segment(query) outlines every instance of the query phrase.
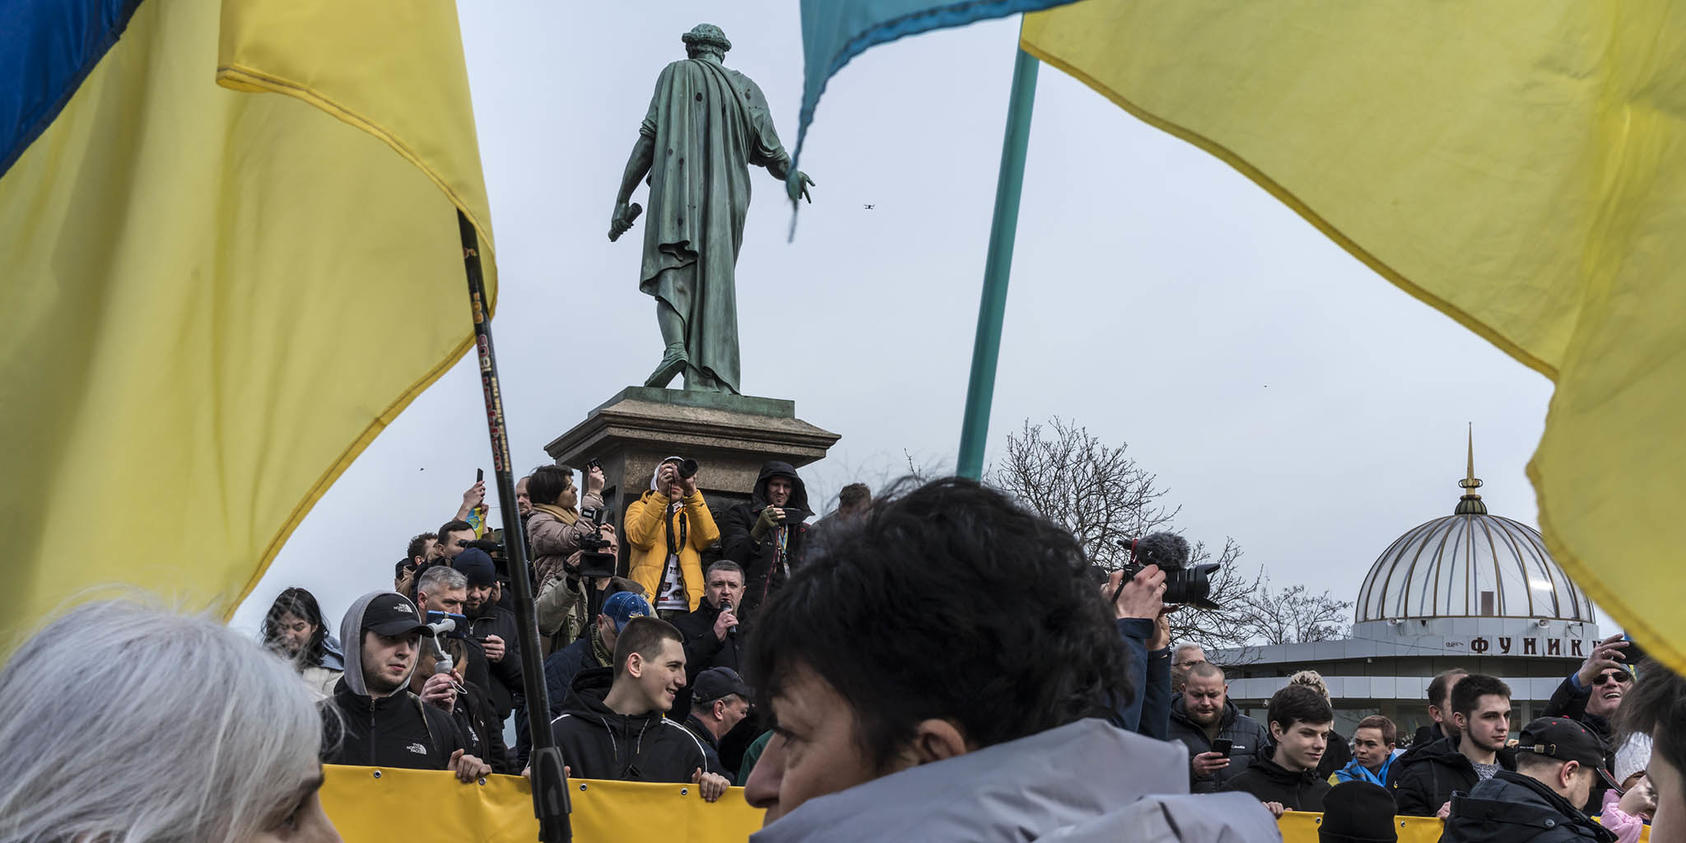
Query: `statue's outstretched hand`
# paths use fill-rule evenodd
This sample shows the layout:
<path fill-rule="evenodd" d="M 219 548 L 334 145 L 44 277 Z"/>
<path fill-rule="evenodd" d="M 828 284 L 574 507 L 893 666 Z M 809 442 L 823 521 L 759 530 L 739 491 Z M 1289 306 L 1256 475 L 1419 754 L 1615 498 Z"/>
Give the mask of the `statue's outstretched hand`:
<path fill-rule="evenodd" d="M 794 180 L 786 184 L 790 198 L 795 201 L 799 198 L 805 199 L 811 204 L 811 198 L 808 188 L 817 184 L 803 172 L 798 171 Z"/>
<path fill-rule="evenodd" d="M 631 228 L 643 209 L 638 203 L 617 203 L 611 217 L 611 223 L 608 236 L 611 241 L 615 241 L 623 234 Z"/>

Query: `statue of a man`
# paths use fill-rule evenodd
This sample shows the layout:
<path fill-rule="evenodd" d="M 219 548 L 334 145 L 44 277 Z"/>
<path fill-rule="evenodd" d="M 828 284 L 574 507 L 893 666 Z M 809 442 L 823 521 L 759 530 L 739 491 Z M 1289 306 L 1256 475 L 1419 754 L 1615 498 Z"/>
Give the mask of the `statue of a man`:
<path fill-rule="evenodd" d="M 609 237 L 613 241 L 630 228 L 639 212 L 629 199 L 647 173 L 650 192 L 639 289 L 657 299 L 658 322 L 666 349 L 660 363 L 645 385 L 662 388 L 683 372 L 686 389 L 741 393 L 734 273 L 751 194 L 748 165 L 762 166 L 783 182 L 791 162 L 777 135 L 765 97 L 753 80 L 721 63 L 731 44 L 719 27 L 701 23 L 682 36 L 689 58 L 666 65 L 658 78 L 651 104 L 626 167 L 612 216 Z M 791 188 L 807 199 L 811 180 L 799 172 Z"/>

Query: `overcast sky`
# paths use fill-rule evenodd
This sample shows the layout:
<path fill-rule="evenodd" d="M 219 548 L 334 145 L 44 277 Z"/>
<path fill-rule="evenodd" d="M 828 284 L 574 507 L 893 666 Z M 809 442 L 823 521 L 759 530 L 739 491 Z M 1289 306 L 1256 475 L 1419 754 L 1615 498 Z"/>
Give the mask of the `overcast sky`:
<path fill-rule="evenodd" d="M 1196 148 L 1145 125 L 1060 71 L 1041 68 L 987 458 L 1026 420 L 1073 419 L 1156 473 L 1188 537 L 1219 545 L 1229 535 L 1281 585 L 1304 583 L 1350 600 L 1374 558 L 1410 526 L 1453 512 L 1463 474 L 1465 422 L 1474 422 L 1477 470 L 1490 511 L 1535 525 L 1537 508 L 1523 469 L 1542 432 L 1551 383 L 1373 273 L 1244 177 Z M 795 400 L 798 417 L 843 435 L 827 459 L 801 472 L 828 499 L 847 481 L 898 475 L 907 465 L 954 466 L 1018 26 L 1017 17 L 905 39 L 859 56 L 829 83 L 800 165 L 817 183 L 792 244 L 779 183 L 759 170 L 737 276 L 745 393 Z M 803 63 L 797 2 L 730 2 L 700 16 L 697 3 L 565 4 L 500 0 L 459 6 L 502 283 L 494 326 L 516 466 L 549 462 L 541 447 L 623 387 L 641 382 L 661 356 L 652 300 L 636 291 L 642 229 L 612 245 L 605 236 L 618 182 L 660 68 L 684 54 L 679 35 L 703 20 L 720 25 L 735 45 L 725 60 L 763 87 L 786 147 L 794 150 Z M 371 445 L 306 518 L 234 621 L 251 630 L 280 589 L 302 585 L 317 594 L 333 627 L 357 594 L 386 587 L 410 536 L 446 521 L 490 454 L 472 357 L 444 376 Z"/>

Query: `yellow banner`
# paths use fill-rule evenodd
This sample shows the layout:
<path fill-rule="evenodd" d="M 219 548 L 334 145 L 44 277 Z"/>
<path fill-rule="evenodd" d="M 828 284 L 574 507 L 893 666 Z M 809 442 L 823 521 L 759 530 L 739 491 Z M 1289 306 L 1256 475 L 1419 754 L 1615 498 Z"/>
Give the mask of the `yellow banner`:
<path fill-rule="evenodd" d="M 448 773 L 327 765 L 321 799 L 327 813 L 347 843 L 383 843 L 416 833 L 460 843 L 537 840 L 529 781 L 515 776 L 490 776 L 481 784 L 464 785 Z M 574 779 L 569 782 L 573 811 L 571 819 L 575 840 L 658 841 L 665 843 L 740 843 L 762 826 L 763 812 L 745 803 L 742 788 L 733 788 L 716 803 L 703 803 L 693 786 Z M 1322 814 L 1290 812 L 1278 821 L 1285 843 L 1317 843 Z M 1440 839 L 1443 822 L 1434 818 L 1397 817 L 1400 843 L 1435 843 Z M 1639 840 L 1649 841 L 1648 826 Z"/>
<path fill-rule="evenodd" d="M 460 784 L 451 773 L 347 766 L 327 766 L 321 796 L 324 808 L 347 843 L 385 843 L 417 835 L 460 843 L 537 840 L 537 830 L 529 781 L 517 776 L 490 776 L 481 784 Z M 574 839 L 581 841 L 660 841 L 668 843 L 741 843 L 762 825 L 763 812 L 745 803 L 742 788 L 733 788 L 716 803 L 704 803 L 694 786 L 572 779 L 569 783 Z"/>

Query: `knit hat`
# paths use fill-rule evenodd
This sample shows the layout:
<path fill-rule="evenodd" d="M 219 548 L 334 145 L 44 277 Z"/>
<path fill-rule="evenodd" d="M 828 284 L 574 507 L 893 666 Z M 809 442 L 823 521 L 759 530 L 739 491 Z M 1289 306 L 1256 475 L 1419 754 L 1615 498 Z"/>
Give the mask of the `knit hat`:
<path fill-rule="evenodd" d="M 1394 815 L 1396 810 L 1394 799 L 1384 788 L 1369 782 L 1354 780 L 1335 785 L 1325 796 L 1323 802 L 1323 817 L 1318 832 L 1321 843 L 1396 843 L 1398 836 Z"/>
<path fill-rule="evenodd" d="M 471 587 L 486 587 L 497 583 L 497 574 L 495 564 L 486 552 L 477 548 L 464 548 L 451 563 L 453 568 L 464 575 Z"/>

